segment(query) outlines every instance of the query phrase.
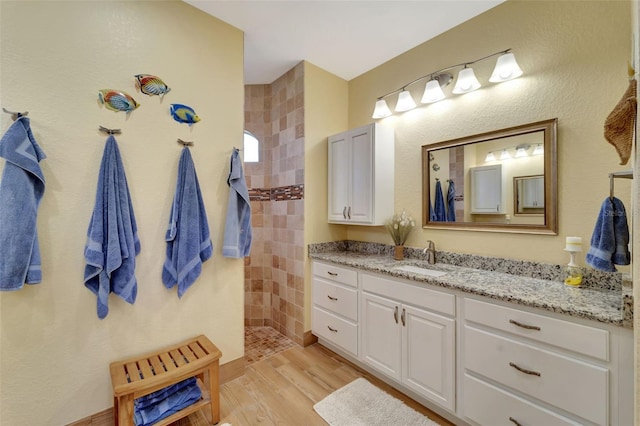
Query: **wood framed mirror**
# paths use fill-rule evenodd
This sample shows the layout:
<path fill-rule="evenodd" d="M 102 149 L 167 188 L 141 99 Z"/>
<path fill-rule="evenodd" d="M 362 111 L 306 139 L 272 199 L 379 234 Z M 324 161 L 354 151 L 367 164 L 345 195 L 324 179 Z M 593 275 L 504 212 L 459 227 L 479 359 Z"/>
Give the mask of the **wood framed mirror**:
<path fill-rule="evenodd" d="M 557 235 L 557 118 L 546 120 L 422 146 L 423 228 L 544 234 Z"/>

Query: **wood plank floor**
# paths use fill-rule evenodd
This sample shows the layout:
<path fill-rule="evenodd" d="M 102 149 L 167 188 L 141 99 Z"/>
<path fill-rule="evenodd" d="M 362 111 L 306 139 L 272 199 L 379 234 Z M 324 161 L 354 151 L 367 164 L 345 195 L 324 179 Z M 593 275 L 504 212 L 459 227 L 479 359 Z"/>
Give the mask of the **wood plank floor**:
<path fill-rule="evenodd" d="M 221 386 L 220 391 L 221 419 L 220 424 L 229 423 L 235 426 L 269 425 L 316 426 L 325 426 L 326 422 L 312 409 L 313 405 L 337 389 L 360 377 L 364 377 L 372 383 L 438 423 L 448 426 L 452 424 L 331 351 L 318 344 L 314 344 L 305 348 L 299 346 L 289 349 L 247 366 L 244 375 Z M 205 415 L 200 411 L 175 423 L 174 426 L 203 426 L 208 425 Z M 91 423 L 91 426 L 104 426 L 113 424 L 113 418 Z"/>

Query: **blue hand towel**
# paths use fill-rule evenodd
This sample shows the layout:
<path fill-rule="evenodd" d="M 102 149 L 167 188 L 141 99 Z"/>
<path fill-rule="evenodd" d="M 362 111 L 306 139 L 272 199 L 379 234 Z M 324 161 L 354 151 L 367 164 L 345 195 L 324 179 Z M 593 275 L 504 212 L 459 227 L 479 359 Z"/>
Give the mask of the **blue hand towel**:
<path fill-rule="evenodd" d="M 106 142 L 99 173 L 95 205 L 88 229 L 88 236 L 84 254 L 86 262 L 83 284 L 97 296 L 97 315 L 102 320 L 108 313 L 108 298 L 111 291 L 130 304 L 134 304 L 137 293 L 137 283 L 135 275 L 135 257 L 140 253 L 140 243 L 137 233 L 137 227 L 122 161 L 116 140 L 111 134 Z"/>
<path fill-rule="evenodd" d="M 213 248 L 210 236 L 206 213 L 193 161 L 189 149 L 184 147 L 180 156 L 177 182 L 169 225 L 166 234 L 167 247 L 166 252 L 167 257 L 165 261 L 162 273 L 163 284 L 168 288 L 178 285 L 178 297 L 182 297 L 185 291 L 194 283 L 201 273 L 202 264 L 212 256 Z"/>
<path fill-rule="evenodd" d="M 17 119 L 9 128 L 0 141 L 0 156 L 6 160 L 0 185 L 0 290 L 5 291 L 21 289 L 24 284 L 35 284 L 41 282 L 42 276 L 40 255 L 37 232 L 37 211 L 45 189 L 45 178 L 38 162 L 47 157 L 37 143 L 31 131 L 29 119 L 23 116 Z"/>
<path fill-rule="evenodd" d="M 170 394 L 165 398 L 149 406 L 143 408 L 139 408 L 134 405 L 134 421 L 136 426 L 145 426 L 154 424 L 163 419 L 198 401 L 202 395 L 200 388 L 194 383 Z"/>
<path fill-rule="evenodd" d="M 154 405 L 175 393 L 185 388 L 194 386 L 197 382 L 195 376 L 166 387 L 147 395 L 138 398 L 134 400 L 134 408 L 141 410 Z"/>
<path fill-rule="evenodd" d="M 456 222 L 455 205 L 455 199 L 454 201 L 455 193 L 455 185 L 453 180 L 449 180 L 449 184 L 447 194 L 447 208 L 448 206 L 447 215 L 447 221 L 452 222 Z"/>
<path fill-rule="evenodd" d="M 235 258 L 241 258 L 249 256 L 252 242 L 251 207 L 249 195 L 238 150 L 234 149 L 230 162 L 230 170 L 227 182 L 230 188 L 224 236 L 224 240 L 222 253 L 224 257 Z"/>
<path fill-rule="evenodd" d="M 431 200 L 429 200 L 429 221 L 432 222 L 436 221 L 436 217 L 435 214 Z"/>
<path fill-rule="evenodd" d="M 623 265 L 629 265 L 631 256 L 628 249 L 629 239 L 629 233 L 625 208 L 621 200 L 614 197 L 608 198 L 602 204 L 591 239 L 590 248 L 586 256 L 586 262 L 593 268 L 609 272 L 616 272 L 614 264 Z"/>
<path fill-rule="evenodd" d="M 435 189 L 434 212 L 436 222 L 437 221 L 442 221 L 442 222 L 446 221 L 446 216 L 445 205 L 441 183 L 439 180 L 436 182 Z"/>

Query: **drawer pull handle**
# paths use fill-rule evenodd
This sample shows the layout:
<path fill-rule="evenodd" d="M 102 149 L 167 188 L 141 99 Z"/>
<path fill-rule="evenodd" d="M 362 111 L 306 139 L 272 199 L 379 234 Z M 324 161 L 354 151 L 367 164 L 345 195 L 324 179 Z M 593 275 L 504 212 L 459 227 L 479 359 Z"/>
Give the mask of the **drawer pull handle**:
<path fill-rule="evenodd" d="M 510 323 L 522 328 L 532 330 L 536 330 L 540 331 L 541 329 L 541 328 L 537 326 L 533 326 L 520 323 L 514 320 L 510 319 L 509 322 Z"/>
<path fill-rule="evenodd" d="M 517 426 L 522 426 L 519 422 L 512 417 L 509 417 L 509 420 Z"/>
<path fill-rule="evenodd" d="M 396 306 L 394 310 L 394 316 L 395 322 L 397 325 L 398 321 L 398 306 Z"/>
<path fill-rule="evenodd" d="M 406 312 L 404 308 L 403 308 L 401 316 L 402 325 L 404 326 L 406 325 L 405 320 L 405 316 Z"/>
<path fill-rule="evenodd" d="M 328 298 L 333 301 L 337 301 L 338 299 L 338 298 L 330 296 L 331 295 L 327 295 Z"/>
<path fill-rule="evenodd" d="M 348 219 L 351 219 L 351 206 L 348 207 L 347 215 Z"/>
<path fill-rule="evenodd" d="M 337 334 L 338 330 L 333 328 L 329 326 L 326 327 L 332 332 L 336 332 Z"/>
<path fill-rule="evenodd" d="M 338 273 L 336 273 L 328 271 L 328 273 L 327 271 L 328 275 L 336 277 L 338 276 Z"/>
<path fill-rule="evenodd" d="M 347 219 L 346 211 L 347 207 L 345 206 L 344 205 L 343 211 L 343 215 L 344 219 Z"/>
<path fill-rule="evenodd" d="M 514 363 L 510 362 L 509 365 L 510 366 L 523 373 L 530 375 L 534 375 L 540 377 L 541 375 L 541 373 L 534 371 L 525 369 L 520 367 Z"/>

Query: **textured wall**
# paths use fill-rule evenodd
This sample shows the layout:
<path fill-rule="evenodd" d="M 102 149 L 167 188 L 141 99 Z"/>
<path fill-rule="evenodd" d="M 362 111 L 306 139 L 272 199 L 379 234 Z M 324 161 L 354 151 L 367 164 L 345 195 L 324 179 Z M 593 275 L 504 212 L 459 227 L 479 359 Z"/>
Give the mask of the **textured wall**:
<path fill-rule="evenodd" d="M 428 238 L 436 242 L 436 248 L 459 252 L 559 263 L 569 260 L 563 251 L 565 235 L 575 235 L 589 241 L 600 205 L 609 192 L 608 172 L 630 169 L 631 165 L 620 166 L 617 152 L 603 138 L 603 122 L 628 87 L 627 63 L 631 58 L 630 3 L 623 1 L 508 1 L 407 52 L 349 82 L 349 127 L 355 127 L 372 121 L 371 116 L 376 98 L 428 73 L 447 66 L 475 59 L 512 47 L 524 74 L 521 78 L 500 84 L 487 83 L 495 61 L 490 60 L 474 65 L 474 69 L 483 86 L 480 90 L 464 95 L 451 95 L 446 100 L 387 118 L 380 122 L 394 127 L 396 136 L 396 177 L 395 206 L 398 211 L 404 208 L 419 217 L 421 210 L 421 173 L 420 146 L 550 118 L 558 117 L 559 203 L 559 236 L 545 236 L 424 229 L 409 236 L 408 245 L 423 246 Z M 391 243 L 390 237 L 381 228 L 349 227 L 349 239 Z M 616 182 L 616 193 L 630 209 L 630 181 Z M 424 82 L 410 87 L 417 102 L 421 98 Z M 396 103 L 393 95 L 389 100 L 391 107 Z M 450 95 L 451 86 L 444 91 Z"/>
<path fill-rule="evenodd" d="M 153 350 L 204 333 L 223 351 L 222 364 L 243 356 L 242 304 L 242 260 L 223 258 L 220 253 L 228 193 L 226 179 L 232 146 L 240 144 L 243 126 L 243 33 L 179 1 L 157 2 L 4 2 L 0 2 L 0 49 L 2 107 L 28 111 L 35 136 L 48 157 L 41 163 L 48 183 L 38 216 L 43 266 L 43 283 L 14 292 L 0 294 L 0 425 L 63 425 L 110 407 L 113 403 L 108 368 L 111 361 Z M 138 296 L 133 306 L 112 295 L 109 314 L 103 321 L 96 317 L 96 297 L 83 286 L 83 253 L 87 228 L 95 198 L 98 171 L 106 137 L 97 131 L 99 125 L 124 130 L 118 138 L 143 248 L 137 259 Z M 196 141 L 192 153 L 202 190 L 215 249 L 214 256 L 205 263 L 199 280 L 178 300 L 175 289 L 167 290 L 160 281 L 166 246 L 164 239 L 172 202 L 181 147 L 176 142 L 177 138 Z M 118 88 L 130 92 L 142 106 L 127 117 L 122 113 L 115 113 L 97 106 L 97 89 Z M 162 100 L 135 93 L 133 74 L 150 73 L 161 76 L 173 90 Z M 174 122 L 167 111 L 173 101 L 192 105 L 203 120 L 192 127 Z M 9 115 L 0 114 L 0 127 L 4 133 L 11 123 Z"/>

